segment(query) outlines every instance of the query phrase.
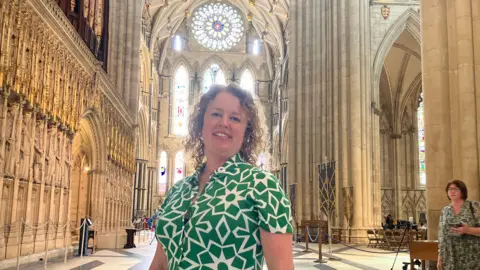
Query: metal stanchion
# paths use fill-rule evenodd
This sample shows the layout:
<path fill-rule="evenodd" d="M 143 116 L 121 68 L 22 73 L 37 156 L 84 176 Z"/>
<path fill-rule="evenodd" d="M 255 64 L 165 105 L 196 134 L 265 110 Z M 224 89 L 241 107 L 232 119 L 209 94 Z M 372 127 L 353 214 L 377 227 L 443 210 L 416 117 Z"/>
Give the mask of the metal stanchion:
<path fill-rule="evenodd" d="M 83 253 L 85 241 L 85 227 L 84 230 L 82 234 L 83 234 L 82 238 L 81 247 L 80 253 L 80 257 L 83 258 Z M 86 220 L 85 218 L 80 227 L 81 230 L 82 226 L 84 226 Z M 87 234 L 87 242 L 88 240 L 88 232 Z"/>
<path fill-rule="evenodd" d="M 319 263 L 325 263 L 328 261 L 324 260 L 323 261 L 322 248 L 322 238 L 323 240 L 322 233 L 322 228 L 320 227 L 318 228 L 319 232 L 319 235 L 317 239 L 318 239 L 318 245 L 319 259 L 314 262 Z"/>
<path fill-rule="evenodd" d="M 18 246 L 17 253 L 17 270 L 20 269 L 20 265 L 19 260 L 20 260 L 21 244 L 21 231 L 23 220 L 23 218 L 22 218 L 19 224 L 18 233 L 17 242 Z"/>
<path fill-rule="evenodd" d="M 305 242 L 306 246 L 304 252 L 308 252 L 308 245 L 309 241 L 308 237 L 309 239 L 308 234 L 308 225 L 306 225 L 304 230 L 304 234 Z"/>

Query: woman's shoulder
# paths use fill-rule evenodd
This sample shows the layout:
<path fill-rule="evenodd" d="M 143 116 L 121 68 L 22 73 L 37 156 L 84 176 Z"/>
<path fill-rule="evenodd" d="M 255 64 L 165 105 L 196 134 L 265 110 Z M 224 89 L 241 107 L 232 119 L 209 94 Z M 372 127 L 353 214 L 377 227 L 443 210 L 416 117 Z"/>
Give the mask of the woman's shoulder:
<path fill-rule="evenodd" d="M 466 202 L 468 202 L 472 205 L 473 209 L 474 210 L 476 214 L 480 216 L 480 201 L 476 201 L 470 200 Z"/>
<path fill-rule="evenodd" d="M 472 204 L 472 206 L 476 207 L 480 207 L 480 201 L 468 200 L 466 201 Z"/>
<path fill-rule="evenodd" d="M 250 169 L 252 173 L 253 174 L 263 176 L 266 178 L 271 178 L 275 180 L 277 180 L 276 176 L 274 174 L 267 170 L 263 169 L 259 167 L 253 166 L 252 165 Z"/>
<path fill-rule="evenodd" d="M 450 208 L 452 207 L 451 204 L 449 204 L 443 207 L 441 213 L 442 211 L 442 214 L 447 212 L 452 209 Z"/>

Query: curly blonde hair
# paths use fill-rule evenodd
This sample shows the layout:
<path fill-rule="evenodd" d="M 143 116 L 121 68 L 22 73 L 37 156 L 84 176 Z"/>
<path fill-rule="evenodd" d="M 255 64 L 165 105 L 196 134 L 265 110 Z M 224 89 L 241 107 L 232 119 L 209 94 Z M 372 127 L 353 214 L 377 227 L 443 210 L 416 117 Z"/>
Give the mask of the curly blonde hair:
<path fill-rule="evenodd" d="M 239 152 L 240 156 L 247 162 L 254 166 L 257 158 L 256 154 L 265 149 L 264 130 L 264 119 L 262 107 L 254 98 L 251 93 L 235 84 L 230 84 L 226 86 L 222 85 L 212 85 L 206 93 L 201 96 L 200 100 L 195 106 L 189 121 L 189 132 L 184 143 L 186 150 L 191 152 L 192 157 L 195 161 L 195 167 L 198 168 L 203 165 L 205 157 L 204 144 L 202 137 L 202 131 L 204 123 L 204 116 L 208 106 L 216 97 L 221 92 L 227 92 L 238 98 L 242 107 L 248 113 L 248 121 L 242 145 Z"/>

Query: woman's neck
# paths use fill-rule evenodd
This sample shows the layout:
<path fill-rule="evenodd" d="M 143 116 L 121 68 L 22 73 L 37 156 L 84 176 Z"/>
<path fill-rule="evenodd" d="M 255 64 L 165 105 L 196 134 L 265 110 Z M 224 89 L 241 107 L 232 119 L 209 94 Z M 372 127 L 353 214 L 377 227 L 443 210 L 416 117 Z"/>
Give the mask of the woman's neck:
<path fill-rule="evenodd" d="M 459 207 L 463 204 L 464 200 L 460 199 L 458 200 L 452 200 L 452 205 L 455 207 Z"/>
<path fill-rule="evenodd" d="M 216 158 L 218 159 L 211 158 L 207 158 L 207 161 L 205 166 L 204 171 L 211 174 L 212 173 L 217 169 L 223 165 L 227 160 L 228 159 L 224 159 Z"/>

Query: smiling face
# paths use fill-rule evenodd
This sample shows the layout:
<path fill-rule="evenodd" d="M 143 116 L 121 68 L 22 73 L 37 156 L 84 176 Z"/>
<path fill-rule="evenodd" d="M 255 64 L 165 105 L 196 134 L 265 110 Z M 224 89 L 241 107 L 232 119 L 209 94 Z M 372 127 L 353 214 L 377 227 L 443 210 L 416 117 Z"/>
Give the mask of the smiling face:
<path fill-rule="evenodd" d="M 228 92 L 222 91 L 216 95 L 215 99 L 209 103 L 204 115 L 202 134 L 205 146 L 204 147 L 207 158 L 219 159 L 226 160 L 239 152 L 243 143 L 248 120 L 248 116 L 246 112 L 242 107 L 238 98 Z"/>

